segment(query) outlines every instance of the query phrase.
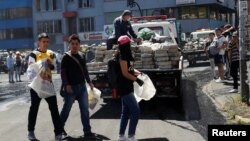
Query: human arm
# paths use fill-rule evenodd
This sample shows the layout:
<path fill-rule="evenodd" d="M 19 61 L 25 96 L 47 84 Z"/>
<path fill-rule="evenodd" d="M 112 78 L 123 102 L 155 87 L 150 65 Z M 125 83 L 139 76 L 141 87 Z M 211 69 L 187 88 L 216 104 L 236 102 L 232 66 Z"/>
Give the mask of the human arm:
<path fill-rule="evenodd" d="M 127 61 L 123 60 L 121 60 L 120 62 L 121 72 L 122 70 L 122 75 L 126 78 L 130 80 L 135 81 L 141 86 L 142 86 L 144 82 L 135 76 L 129 73 L 128 69 L 127 65 L 128 67 Z"/>
<path fill-rule="evenodd" d="M 67 93 L 72 94 L 70 93 L 74 93 L 73 92 L 71 85 L 69 83 L 67 73 L 67 67 L 68 69 L 67 62 L 67 57 L 65 54 L 62 59 L 61 68 L 61 77 L 63 86 Z"/>
<path fill-rule="evenodd" d="M 130 25 L 127 26 L 128 28 L 129 33 L 133 38 L 134 39 L 138 38 L 137 37 L 137 36 L 134 31 L 132 27 L 130 22 L 127 23 Z"/>
<path fill-rule="evenodd" d="M 115 38 L 117 38 L 118 39 L 121 35 L 121 21 L 119 19 L 115 19 L 114 22 L 114 30 Z"/>
<path fill-rule="evenodd" d="M 94 87 L 94 86 L 91 80 L 90 79 L 87 67 L 86 62 L 85 56 L 83 56 L 83 64 L 82 62 L 83 66 L 83 68 L 82 66 L 83 70 L 84 76 L 91 89 L 95 88 Z"/>

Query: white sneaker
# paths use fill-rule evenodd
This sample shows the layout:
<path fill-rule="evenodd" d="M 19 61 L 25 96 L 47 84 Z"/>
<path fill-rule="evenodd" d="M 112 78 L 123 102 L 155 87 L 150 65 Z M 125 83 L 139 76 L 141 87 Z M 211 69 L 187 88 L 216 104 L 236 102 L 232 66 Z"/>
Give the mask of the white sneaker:
<path fill-rule="evenodd" d="M 28 139 L 31 140 L 37 140 L 35 136 L 35 135 L 34 131 L 28 131 Z"/>
<path fill-rule="evenodd" d="M 127 141 L 137 141 L 135 138 L 135 136 L 131 136 L 133 137 L 129 137 Z"/>
<path fill-rule="evenodd" d="M 233 89 L 228 92 L 230 93 L 238 93 L 238 89 Z"/>
<path fill-rule="evenodd" d="M 217 83 L 221 83 L 225 82 L 225 81 L 219 78 L 218 79 L 214 81 Z"/>
<path fill-rule="evenodd" d="M 119 141 L 126 141 L 126 137 L 123 135 L 119 135 L 118 140 Z"/>

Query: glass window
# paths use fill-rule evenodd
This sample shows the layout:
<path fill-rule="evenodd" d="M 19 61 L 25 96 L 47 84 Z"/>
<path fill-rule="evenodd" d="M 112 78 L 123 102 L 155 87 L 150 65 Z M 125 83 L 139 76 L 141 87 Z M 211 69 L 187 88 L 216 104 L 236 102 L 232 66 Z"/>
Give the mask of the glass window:
<path fill-rule="evenodd" d="M 90 32 L 94 31 L 94 18 L 92 17 L 88 17 L 90 18 L 82 18 L 79 20 L 80 24 L 80 32 Z"/>
<path fill-rule="evenodd" d="M 199 7 L 199 18 L 207 18 L 207 8 L 205 7 Z"/>
<path fill-rule="evenodd" d="M 192 7 L 181 7 L 181 19 L 194 19 L 198 18 L 198 7 L 190 6 Z"/>
<path fill-rule="evenodd" d="M 18 39 L 31 38 L 32 38 L 33 34 L 32 36 L 33 33 L 32 28 L 17 28 L 15 29 L 8 29 L 0 30 L 0 40 Z"/>
<path fill-rule="evenodd" d="M 32 9 L 30 8 L 17 8 L 13 9 L 8 9 L 0 10 L 0 19 L 11 19 L 26 18 L 31 18 L 32 16 Z"/>
<path fill-rule="evenodd" d="M 210 19 L 215 20 L 217 19 L 217 13 L 215 8 L 211 7 L 210 8 Z"/>
<path fill-rule="evenodd" d="M 38 21 L 37 24 L 37 29 L 38 33 L 46 32 L 47 33 L 62 33 L 62 31 L 61 20 L 50 20 L 46 21 Z"/>
<path fill-rule="evenodd" d="M 94 7 L 94 1 L 92 0 L 78 0 L 79 8 L 89 8 Z"/>

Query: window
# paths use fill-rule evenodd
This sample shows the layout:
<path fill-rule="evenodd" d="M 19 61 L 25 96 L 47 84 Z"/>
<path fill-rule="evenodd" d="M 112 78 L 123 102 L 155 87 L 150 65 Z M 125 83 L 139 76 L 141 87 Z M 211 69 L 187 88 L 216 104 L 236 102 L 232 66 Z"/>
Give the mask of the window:
<path fill-rule="evenodd" d="M 62 3 L 61 0 L 36 0 L 36 10 L 39 11 L 51 11 L 60 10 L 62 6 L 61 3 Z"/>
<path fill-rule="evenodd" d="M 18 39 L 31 38 L 32 38 L 32 34 L 33 34 L 32 28 L 18 28 L 14 29 L 8 29 L 0 30 L 0 40 Z"/>
<path fill-rule="evenodd" d="M 38 21 L 37 24 L 37 29 L 38 33 L 44 32 L 49 33 L 62 33 L 62 31 L 61 20 L 50 20 L 46 21 Z"/>
<path fill-rule="evenodd" d="M 215 8 L 211 7 L 210 8 L 210 19 L 215 20 L 217 19 L 217 13 Z"/>
<path fill-rule="evenodd" d="M 207 18 L 207 8 L 205 7 L 199 7 L 199 18 Z"/>
<path fill-rule="evenodd" d="M 181 19 L 194 19 L 198 18 L 198 8 L 196 7 L 191 6 L 189 7 L 181 7 Z"/>
<path fill-rule="evenodd" d="M 8 9 L 0 10 L 0 19 L 11 19 L 26 18 L 31 18 L 32 16 L 32 9 L 30 8 L 15 8 L 11 9 Z"/>
<path fill-rule="evenodd" d="M 82 18 L 79 20 L 80 24 L 80 32 L 89 32 L 94 31 L 94 18 L 92 17 L 88 17 L 90 18 Z"/>
<path fill-rule="evenodd" d="M 94 2 L 93 0 L 78 0 L 79 4 L 79 8 L 89 8 L 94 7 L 94 4 L 93 6 Z"/>

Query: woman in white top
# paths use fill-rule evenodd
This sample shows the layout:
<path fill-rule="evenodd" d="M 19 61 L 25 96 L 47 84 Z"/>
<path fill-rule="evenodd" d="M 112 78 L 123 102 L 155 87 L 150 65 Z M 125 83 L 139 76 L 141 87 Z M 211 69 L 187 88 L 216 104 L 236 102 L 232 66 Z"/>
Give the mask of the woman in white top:
<path fill-rule="evenodd" d="M 225 37 L 222 34 L 222 29 L 218 28 L 216 28 L 215 31 L 215 33 L 217 37 L 215 39 L 217 43 L 217 47 L 219 48 L 219 52 L 216 56 L 215 54 L 215 64 L 218 66 L 219 78 L 215 81 L 219 83 L 221 82 L 224 82 L 224 60 L 225 50 L 228 45 L 228 42 L 227 42 Z"/>

